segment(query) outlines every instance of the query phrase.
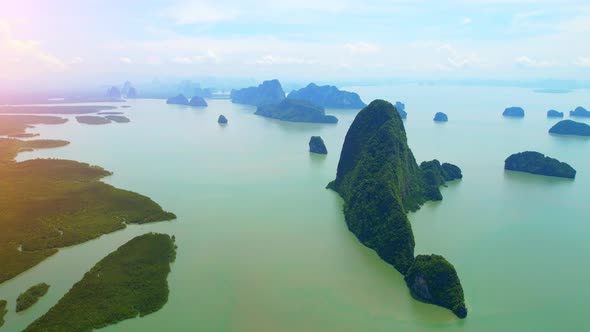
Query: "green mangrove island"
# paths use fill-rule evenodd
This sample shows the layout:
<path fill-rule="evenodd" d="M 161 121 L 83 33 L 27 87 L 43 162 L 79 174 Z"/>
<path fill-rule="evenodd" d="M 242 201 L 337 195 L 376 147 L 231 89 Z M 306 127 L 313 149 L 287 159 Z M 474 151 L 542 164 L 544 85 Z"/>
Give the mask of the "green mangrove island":
<path fill-rule="evenodd" d="M 76 119 L 78 123 L 90 125 L 99 125 L 108 124 L 112 121 L 107 118 L 108 117 L 94 116 L 76 116 Z"/>
<path fill-rule="evenodd" d="M 16 302 L 16 313 L 27 309 L 34 305 L 43 296 L 48 292 L 50 286 L 45 283 L 40 283 L 33 286 L 28 289 L 24 292 L 19 295 Z"/>
<path fill-rule="evenodd" d="M 27 327 L 24 331 L 33 332 L 92 331 L 125 320 L 154 313 L 162 308 L 168 300 L 169 292 L 167 277 L 171 270 L 170 266 L 176 256 L 176 248 L 174 238 L 164 234 L 149 233 L 134 238 L 100 261 L 60 299 L 58 303 L 45 314 Z"/>
<path fill-rule="evenodd" d="M 175 214 L 165 211 L 156 203 L 147 197 L 134 192 L 118 189 L 99 180 L 112 174 L 102 168 L 74 161 L 51 159 L 36 159 L 16 163 L 12 158 L 25 149 L 31 149 L 63 146 L 69 142 L 56 140 L 37 140 L 27 141 L 0 138 L 0 187 L 2 191 L 0 198 L 0 226 L 3 230 L 0 235 L 0 283 L 5 281 L 36 265 L 56 252 L 58 248 L 77 244 L 126 227 L 128 223 L 144 223 L 176 219 Z M 4 123 L 0 123 L 0 129 L 5 128 Z M 32 125 L 24 121 L 25 126 Z"/>
<path fill-rule="evenodd" d="M 527 151 L 515 154 L 508 157 L 505 161 L 505 169 L 507 170 L 523 172 L 540 175 L 558 177 L 569 178 L 573 179 L 576 175 L 576 170 L 566 163 L 537 152 L 531 151 Z"/>
<path fill-rule="evenodd" d="M 321 107 L 304 100 L 289 99 L 285 99 L 278 104 L 263 105 L 258 107 L 255 113 L 257 115 L 284 121 L 295 122 L 320 123 L 337 123 L 338 119 L 334 116 L 325 114 L 325 109 Z"/>
<path fill-rule="evenodd" d="M 4 325 L 5 321 L 5 319 L 4 318 L 8 311 L 7 308 L 7 301 L 5 300 L 0 300 L 0 328 Z"/>
<path fill-rule="evenodd" d="M 120 123 L 129 123 L 130 121 L 131 120 L 127 117 L 118 115 L 109 115 L 105 116 L 105 118 L 113 122 Z"/>
<path fill-rule="evenodd" d="M 96 113 L 102 111 L 106 111 L 115 109 L 118 107 L 110 106 L 40 106 L 32 105 L 34 106 L 0 106 L 0 113 L 7 114 L 85 114 Z"/>
<path fill-rule="evenodd" d="M 407 212 L 417 210 L 426 201 L 443 199 L 439 187 L 447 181 L 463 178 L 460 169 L 452 164 L 442 164 L 435 160 L 418 165 L 407 143 L 407 138 L 402 119 L 395 107 L 391 103 L 381 100 L 376 100 L 358 113 L 346 135 L 338 165 L 336 179 L 327 186 L 340 194 L 344 201 L 344 212 L 347 225 L 363 244 L 375 250 L 381 258 L 405 275 L 415 263 L 414 254 L 415 243 L 411 225 L 407 217 Z M 453 310 L 451 306 L 444 304 L 446 308 Z"/>

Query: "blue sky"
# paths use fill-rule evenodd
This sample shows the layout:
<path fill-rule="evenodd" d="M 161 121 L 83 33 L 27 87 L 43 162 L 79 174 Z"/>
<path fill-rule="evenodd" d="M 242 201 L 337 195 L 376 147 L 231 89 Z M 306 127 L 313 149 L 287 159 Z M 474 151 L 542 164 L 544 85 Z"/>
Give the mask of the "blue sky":
<path fill-rule="evenodd" d="M 588 79 L 590 72 L 590 1 L 506 0 L 418 0 L 360 1 L 338 0 L 229 1 L 225 0 L 127 1 L 64 1 L 0 0 L 0 69 L 5 73 L 3 81 L 24 82 L 33 80 L 46 81 L 50 79 L 103 81 L 109 78 L 147 79 L 153 77 L 196 77 L 203 76 L 292 79 L 297 80 L 363 80 L 395 78 L 424 79 Z"/>

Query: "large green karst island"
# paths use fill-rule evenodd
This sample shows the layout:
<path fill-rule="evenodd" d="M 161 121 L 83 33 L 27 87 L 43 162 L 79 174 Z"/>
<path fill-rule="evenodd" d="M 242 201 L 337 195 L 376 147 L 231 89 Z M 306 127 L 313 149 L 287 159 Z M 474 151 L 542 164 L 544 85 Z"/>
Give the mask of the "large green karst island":
<path fill-rule="evenodd" d="M 568 164 L 534 151 L 526 151 L 520 153 L 514 154 L 508 157 L 505 161 L 505 169 L 507 170 L 523 172 L 540 175 L 567 178 L 575 178 L 577 171 Z"/>
<path fill-rule="evenodd" d="M 405 275 L 415 265 L 414 250 L 415 243 L 411 225 L 406 214 L 410 211 L 415 211 L 426 201 L 443 199 L 439 187 L 447 181 L 463 178 L 461 172 L 457 166 L 449 164 L 441 164 L 435 160 L 418 165 L 408 145 L 405 129 L 400 115 L 391 103 L 381 100 L 376 100 L 358 113 L 346 135 L 338 165 L 336 179 L 327 186 L 338 192 L 344 201 L 344 212 L 347 225 L 363 244 L 375 250 L 379 256 Z M 446 307 L 462 318 L 467 315 L 461 290 L 461 296 L 453 304 L 415 294 L 423 300 Z M 437 292 L 456 292 L 455 288 L 461 287 L 457 280 L 457 285 L 434 286 Z M 420 269 L 427 268 L 438 269 L 438 261 L 421 262 Z"/>
<path fill-rule="evenodd" d="M 176 249 L 174 238 L 164 234 L 149 233 L 134 238 L 100 261 L 78 282 L 44 315 L 27 327 L 24 331 L 55 332 L 72 331 L 90 331 L 108 326 L 124 320 L 147 315 L 160 310 L 168 300 L 169 292 L 167 278 L 170 271 L 170 265 L 176 258 Z"/>

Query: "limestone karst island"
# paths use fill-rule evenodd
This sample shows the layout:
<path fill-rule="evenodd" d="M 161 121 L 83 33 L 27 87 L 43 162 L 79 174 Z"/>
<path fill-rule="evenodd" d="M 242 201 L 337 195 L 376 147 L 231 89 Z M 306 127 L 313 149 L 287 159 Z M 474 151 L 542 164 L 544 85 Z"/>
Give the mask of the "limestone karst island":
<path fill-rule="evenodd" d="M 2 2 L 0 12 L 0 332 L 146 332 L 199 331 L 230 332 L 406 332 L 587 331 L 590 265 L 588 190 L 590 183 L 590 7 L 587 1 L 455 0 L 427 1 L 309 1 L 219 0 L 117 1 L 22 0 Z"/>

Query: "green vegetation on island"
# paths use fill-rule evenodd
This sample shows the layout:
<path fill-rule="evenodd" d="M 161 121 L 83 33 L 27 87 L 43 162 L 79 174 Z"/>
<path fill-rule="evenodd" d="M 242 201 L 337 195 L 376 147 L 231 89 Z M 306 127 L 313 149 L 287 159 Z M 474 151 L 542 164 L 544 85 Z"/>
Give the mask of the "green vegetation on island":
<path fill-rule="evenodd" d="M 163 234 L 148 233 L 134 238 L 100 261 L 60 299 L 58 303 L 45 314 L 27 327 L 24 331 L 33 332 L 92 331 L 138 316 L 142 317 L 160 310 L 168 302 L 169 292 L 167 278 L 171 269 L 170 265 L 176 258 L 176 248 L 173 237 Z"/>
<path fill-rule="evenodd" d="M 338 119 L 334 116 L 328 115 L 325 114 L 325 109 L 321 107 L 304 100 L 286 99 L 275 105 L 266 105 L 258 107 L 255 113 L 257 115 L 284 121 L 295 122 L 320 123 L 337 123 Z"/>
<path fill-rule="evenodd" d="M 63 118 L 52 116 L 19 115 L 0 115 L 0 135 L 11 136 L 19 136 L 25 133 L 26 129 L 32 128 L 33 125 L 42 124 L 47 124 L 54 125 L 66 123 L 68 120 Z"/>
<path fill-rule="evenodd" d="M 276 80 L 265 81 L 257 87 L 250 87 L 231 91 L 231 101 L 234 103 L 258 106 L 277 104 L 285 99 L 285 94 L 279 81 L 275 79 Z"/>
<path fill-rule="evenodd" d="M 54 148 L 65 146 L 69 144 L 69 141 L 57 140 L 32 140 L 24 141 L 16 139 L 12 139 L 0 138 L 0 165 L 12 162 L 19 152 L 28 151 L 35 149 Z"/>
<path fill-rule="evenodd" d="M 405 275 L 414 263 L 414 238 L 411 226 L 406 214 L 417 209 L 428 200 L 438 200 L 442 199 L 439 187 L 447 181 L 462 178 L 461 171 L 456 165 L 442 164 L 435 160 L 418 165 L 407 143 L 407 137 L 401 117 L 393 105 L 383 100 L 376 100 L 358 113 L 346 135 L 338 166 L 336 179 L 327 186 L 338 192 L 344 201 L 344 212 L 347 225 L 363 244 L 375 250 L 381 258 Z"/>
<path fill-rule="evenodd" d="M 0 328 L 4 325 L 5 321 L 4 317 L 8 311 L 7 308 L 7 301 L 5 300 L 0 300 Z"/>
<path fill-rule="evenodd" d="M 552 134 L 562 135 L 585 136 L 590 136 L 590 125 L 583 123 L 578 122 L 571 120 L 562 120 L 553 126 L 548 132 Z"/>
<path fill-rule="evenodd" d="M 540 175 L 549 176 L 568 178 L 575 178 L 577 171 L 568 164 L 546 156 L 538 152 L 526 151 L 509 156 L 505 161 L 505 169 L 508 170 L 517 171 Z"/>
<path fill-rule="evenodd" d="M 100 116 L 76 116 L 76 119 L 78 123 L 90 125 L 99 125 L 108 124 L 112 121 L 108 119 L 108 118 Z"/>
<path fill-rule="evenodd" d="M 330 108 L 349 109 L 360 109 L 366 106 L 357 93 L 340 90 L 337 87 L 328 85 L 324 86 L 319 86 L 314 83 L 311 83 L 305 87 L 299 90 L 295 90 L 290 93 L 287 98 L 292 99 L 305 100 L 322 107 Z"/>
<path fill-rule="evenodd" d="M 319 154 L 327 154 L 328 152 L 323 140 L 320 136 L 313 136 L 310 138 L 309 145 L 309 152 Z"/>
<path fill-rule="evenodd" d="M 31 287 L 27 290 L 19 295 L 16 302 L 16 313 L 27 309 L 37 303 L 40 298 L 46 294 L 49 289 L 49 285 L 45 283 L 40 283 Z"/>
<path fill-rule="evenodd" d="M 405 280 L 412 294 L 420 300 L 447 308 L 457 315 L 460 318 L 465 318 L 467 314 L 467 310 L 465 305 L 463 289 L 454 266 L 443 257 L 438 255 L 418 255 L 414 263 L 405 276 Z"/>

